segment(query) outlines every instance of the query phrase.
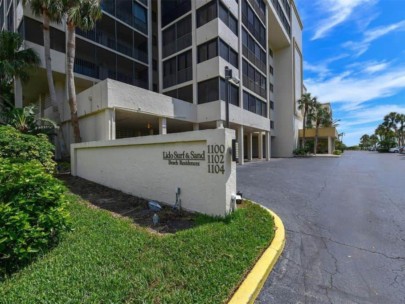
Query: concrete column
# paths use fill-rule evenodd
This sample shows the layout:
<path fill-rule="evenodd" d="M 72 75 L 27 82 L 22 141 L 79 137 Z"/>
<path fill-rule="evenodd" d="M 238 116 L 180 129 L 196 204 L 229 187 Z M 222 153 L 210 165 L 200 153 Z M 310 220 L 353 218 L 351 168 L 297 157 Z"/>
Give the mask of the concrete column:
<path fill-rule="evenodd" d="M 258 157 L 259 159 L 263 159 L 263 134 L 264 133 L 260 132 L 258 134 Z"/>
<path fill-rule="evenodd" d="M 247 145 L 248 149 L 248 160 L 251 161 L 252 161 L 253 157 L 252 155 L 253 149 L 253 133 L 251 132 L 249 133 L 248 134 L 248 141 Z"/>
<path fill-rule="evenodd" d="M 216 128 L 219 129 L 223 129 L 224 127 L 224 122 L 222 120 L 218 120 L 217 122 L 216 120 Z"/>
<path fill-rule="evenodd" d="M 199 123 L 193 123 L 193 131 L 198 131 L 199 129 Z"/>
<path fill-rule="evenodd" d="M 105 113 L 106 125 L 105 135 L 103 136 L 104 138 L 104 140 L 112 140 L 116 139 L 116 134 L 115 115 L 115 109 L 106 109 Z"/>
<path fill-rule="evenodd" d="M 244 163 L 244 128 L 243 126 L 239 126 L 238 130 L 238 134 L 239 150 L 239 164 L 243 165 Z"/>
<path fill-rule="evenodd" d="M 159 134 L 167 134 L 167 119 L 164 117 L 159 117 Z"/>
<path fill-rule="evenodd" d="M 332 148 L 332 138 L 330 137 L 328 137 L 328 154 L 332 154 L 333 153 Z"/>
<path fill-rule="evenodd" d="M 23 106 L 23 97 L 22 86 L 21 82 L 19 78 L 15 78 L 14 85 L 15 104 L 15 107 L 18 108 L 22 108 Z"/>
<path fill-rule="evenodd" d="M 271 157 L 271 136 L 269 131 L 266 131 L 265 134 L 265 144 L 266 160 L 269 161 L 270 161 Z"/>

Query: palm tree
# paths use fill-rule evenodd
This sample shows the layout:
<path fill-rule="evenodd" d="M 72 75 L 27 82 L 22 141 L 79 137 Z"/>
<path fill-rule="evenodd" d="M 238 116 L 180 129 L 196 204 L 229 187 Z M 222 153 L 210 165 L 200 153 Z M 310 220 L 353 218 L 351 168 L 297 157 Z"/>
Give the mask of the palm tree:
<path fill-rule="evenodd" d="M 314 108 L 314 106 L 317 102 L 317 98 L 316 97 L 312 97 L 310 93 L 306 93 L 302 95 L 302 96 L 298 101 L 299 106 L 299 110 L 303 111 L 303 133 L 302 148 L 306 149 L 305 148 L 306 138 L 306 130 L 307 118 L 309 114 L 310 116 Z"/>
<path fill-rule="evenodd" d="M 405 145 L 405 114 L 400 114 L 398 113 L 395 118 L 395 123 L 399 124 L 399 127 L 397 131 L 398 132 L 399 146 L 401 146 Z"/>
<path fill-rule="evenodd" d="M 370 145 L 372 145 L 373 148 L 376 148 L 376 144 L 378 143 L 378 136 L 374 134 L 369 137 Z"/>
<path fill-rule="evenodd" d="M 58 117 L 60 112 L 58 106 L 59 105 L 57 100 L 54 83 L 52 72 L 51 56 L 50 51 L 50 23 L 53 22 L 61 23 L 64 13 L 62 0 L 23 0 L 23 5 L 29 5 L 34 15 L 37 16 L 42 17 L 43 25 L 44 54 L 46 71 L 50 97 L 51 103 L 54 108 L 57 111 Z"/>
<path fill-rule="evenodd" d="M 330 113 L 323 105 L 319 103 L 315 103 L 315 105 L 313 113 L 311 113 L 310 118 L 313 122 L 314 120 L 316 130 L 315 135 L 314 154 L 318 153 L 317 152 L 319 129 L 320 126 L 330 126 L 332 123 L 332 118 Z"/>
<path fill-rule="evenodd" d="M 39 65 L 40 61 L 39 57 L 33 49 L 23 49 L 23 40 L 19 34 L 2 30 L 0 33 L 0 106 L 4 103 L 11 107 L 13 106 L 13 102 L 9 96 L 13 96 L 12 91 L 15 76 L 24 81 L 29 80 L 29 71 Z"/>
<path fill-rule="evenodd" d="M 37 109 L 34 105 L 30 105 L 22 108 L 13 108 L 6 111 L 1 115 L 5 123 L 3 124 L 11 126 L 18 130 L 22 133 L 35 134 L 41 133 L 50 135 L 55 133 L 58 128 L 57 124 L 50 119 L 42 118 L 37 118 Z"/>
<path fill-rule="evenodd" d="M 398 129 L 396 121 L 397 117 L 398 114 L 396 112 L 392 112 L 390 113 L 384 117 L 384 121 L 383 124 L 389 128 L 389 129 L 394 131 L 395 135 L 399 134 L 398 133 Z M 399 141 L 399 137 L 398 140 L 398 146 L 400 145 Z"/>
<path fill-rule="evenodd" d="M 76 35 L 75 32 L 76 27 L 86 31 L 90 30 L 94 28 L 97 20 L 101 18 L 102 14 L 99 0 L 63 0 L 64 6 L 66 13 L 67 21 L 67 66 L 68 88 L 68 98 L 71 114 L 71 121 L 74 133 L 74 140 L 76 143 L 81 142 L 81 139 L 79 123 L 77 111 L 77 106 L 75 85 L 74 76 L 75 46 Z"/>
<path fill-rule="evenodd" d="M 370 145 L 370 136 L 368 134 L 364 134 L 360 139 L 360 146 L 363 148 L 367 149 Z"/>

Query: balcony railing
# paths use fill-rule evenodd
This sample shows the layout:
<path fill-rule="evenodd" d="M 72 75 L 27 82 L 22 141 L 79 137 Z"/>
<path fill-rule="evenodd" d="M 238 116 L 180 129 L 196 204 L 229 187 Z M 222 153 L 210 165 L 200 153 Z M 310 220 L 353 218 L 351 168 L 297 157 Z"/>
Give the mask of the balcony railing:
<path fill-rule="evenodd" d="M 261 10 L 259 6 L 255 0 L 248 0 L 248 1 L 251 5 L 253 8 L 255 12 L 259 17 L 264 24 L 266 24 L 266 17 L 262 10 Z"/>
<path fill-rule="evenodd" d="M 282 22 L 283 26 L 287 32 L 290 37 L 291 34 L 291 28 L 289 22 L 288 23 L 289 18 L 286 17 L 282 8 L 278 0 L 272 0 L 273 6 L 274 6 L 277 13 Z"/>
<path fill-rule="evenodd" d="M 98 72 L 94 63 L 82 59 L 76 58 L 75 61 L 74 68 L 74 72 L 91 77 L 96 78 L 98 78 Z"/>
<path fill-rule="evenodd" d="M 267 90 L 259 85 L 255 82 L 249 78 L 248 79 L 247 75 L 243 75 L 243 85 L 247 88 L 254 92 L 260 96 L 264 98 L 267 98 Z"/>
<path fill-rule="evenodd" d="M 266 64 L 262 62 L 259 58 L 257 58 L 255 54 L 244 45 L 243 46 L 243 55 L 252 63 L 264 73 L 266 74 Z"/>
<path fill-rule="evenodd" d="M 190 67 L 179 71 L 177 71 L 177 74 L 173 74 L 165 76 L 163 79 L 163 84 L 164 88 L 170 87 L 187 81 L 192 80 L 192 67 Z"/>
<path fill-rule="evenodd" d="M 192 45 L 192 37 L 191 33 L 189 33 L 185 35 L 168 44 L 163 47 L 163 58 L 164 58 L 182 50 Z"/>
<path fill-rule="evenodd" d="M 254 24 L 248 21 L 248 19 L 247 15 L 243 13 L 242 16 L 242 21 L 243 23 L 251 33 L 259 42 L 265 49 L 266 45 L 266 42 L 265 37 L 261 37 L 260 33 L 261 32 L 256 29 L 255 28 Z"/>

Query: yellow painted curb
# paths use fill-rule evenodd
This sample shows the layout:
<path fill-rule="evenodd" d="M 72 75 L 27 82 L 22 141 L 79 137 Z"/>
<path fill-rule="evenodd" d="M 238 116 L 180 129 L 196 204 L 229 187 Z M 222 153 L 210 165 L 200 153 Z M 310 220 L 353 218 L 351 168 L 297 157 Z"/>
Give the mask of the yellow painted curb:
<path fill-rule="evenodd" d="M 238 304 L 253 303 L 257 297 L 271 271 L 275 265 L 285 246 L 285 231 L 283 223 L 276 213 L 262 206 L 264 208 L 274 217 L 275 229 L 275 235 L 273 240 L 269 247 L 264 252 L 247 276 L 233 295 L 228 304 Z"/>

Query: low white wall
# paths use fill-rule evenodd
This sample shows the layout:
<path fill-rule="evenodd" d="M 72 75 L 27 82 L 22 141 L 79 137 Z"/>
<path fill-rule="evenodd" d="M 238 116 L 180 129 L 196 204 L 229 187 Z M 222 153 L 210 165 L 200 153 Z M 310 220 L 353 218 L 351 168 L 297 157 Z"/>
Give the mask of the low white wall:
<path fill-rule="evenodd" d="M 175 195 L 177 187 L 181 187 L 181 204 L 184 209 L 222 217 L 231 211 L 232 203 L 232 194 L 236 194 L 236 164 L 232 160 L 231 150 L 232 141 L 235 137 L 234 131 L 229 129 L 210 130 L 198 131 L 124 139 L 110 141 L 90 142 L 71 145 L 72 169 L 72 175 L 77 176 L 140 197 L 165 203 L 171 205 L 175 203 Z"/>

